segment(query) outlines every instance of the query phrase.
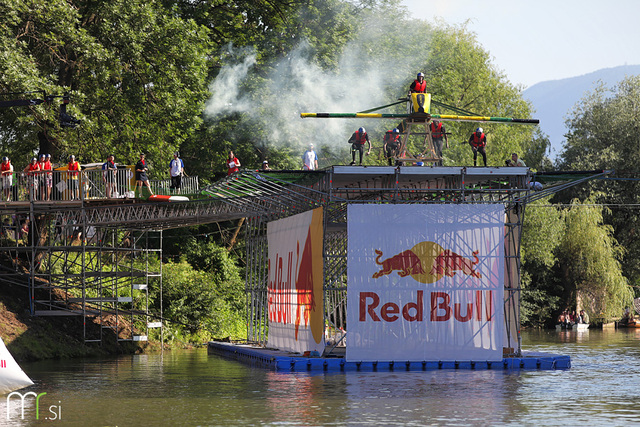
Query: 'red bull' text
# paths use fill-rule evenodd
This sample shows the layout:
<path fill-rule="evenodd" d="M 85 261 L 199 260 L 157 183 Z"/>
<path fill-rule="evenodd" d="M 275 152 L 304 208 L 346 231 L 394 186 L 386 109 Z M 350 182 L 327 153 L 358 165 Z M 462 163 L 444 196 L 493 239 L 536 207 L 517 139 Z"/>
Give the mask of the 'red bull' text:
<path fill-rule="evenodd" d="M 493 291 L 478 291 L 473 291 L 472 301 L 451 303 L 451 294 L 446 292 L 436 291 L 430 293 L 430 305 L 429 310 L 431 322 L 444 322 L 453 319 L 458 322 L 481 321 L 493 321 L 494 317 L 493 306 Z M 392 301 L 382 302 L 380 296 L 375 292 L 359 292 L 359 321 L 364 322 L 370 320 L 376 322 L 394 322 L 402 318 L 409 322 L 420 322 L 424 321 L 425 306 L 424 301 L 424 291 L 418 289 L 415 300 L 402 305 Z"/>

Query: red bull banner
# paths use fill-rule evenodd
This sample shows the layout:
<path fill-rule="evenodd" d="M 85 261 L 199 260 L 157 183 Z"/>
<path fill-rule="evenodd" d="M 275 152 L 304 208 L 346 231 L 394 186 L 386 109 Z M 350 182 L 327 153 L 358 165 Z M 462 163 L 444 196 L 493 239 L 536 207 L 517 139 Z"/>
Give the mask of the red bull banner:
<path fill-rule="evenodd" d="M 347 361 L 359 361 L 502 360 L 504 323 L 503 301 L 504 285 L 504 205 L 360 205 L 350 204 L 348 208 Z"/>
<path fill-rule="evenodd" d="M 293 352 L 318 351 L 321 355 L 324 349 L 323 286 L 323 209 L 320 208 L 277 221 L 270 222 L 267 226 L 268 250 L 269 255 L 268 268 L 268 313 L 269 319 L 268 346 Z"/>

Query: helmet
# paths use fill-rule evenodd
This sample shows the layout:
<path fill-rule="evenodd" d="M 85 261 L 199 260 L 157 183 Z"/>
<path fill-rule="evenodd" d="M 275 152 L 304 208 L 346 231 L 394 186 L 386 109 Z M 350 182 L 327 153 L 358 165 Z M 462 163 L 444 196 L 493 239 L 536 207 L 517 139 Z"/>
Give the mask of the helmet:
<path fill-rule="evenodd" d="M 424 73 L 421 72 L 417 74 L 417 78 L 423 77 L 425 76 Z"/>
<path fill-rule="evenodd" d="M 45 158 L 46 157 L 47 158 L 51 158 L 51 155 L 50 154 L 46 154 Z"/>
<path fill-rule="evenodd" d="M 479 126 L 476 130 L 477 133 L 483 133 L 483 129 L 480 127 Z"/>
<path fill-rule="evenodd" d="M 33 162 L 39 160 L 35 157 L 34 157 L 30 160 Z"/>
<path fill-rule="evenodd" d="M 399 133 L 399 129 L 398 128 L 394 128 L 393 131 L 395 133 Z"/>
<path fill-rule="evenodd" d="M 5 156 L 5 157 L 2 158 L 2 161 L 8 161 L 9 159 L 9 158 Z"/>
<path fill-rule="evenodd" d="M 364 127 L 360 127 L 358 130 L 359 132 L 363 133 L 367 132 L 366 131 Z"/>
<path fill-rule="evenodd" d="M 45 154 L 40 154 L 39 158 L 40 157 L 41 158 L 45 158 L 46 157 Z"/>
<path fill-rule="evenodd" d="M 70 155 L 70 159 L 75 159 L 75 157 L 72 153 L 72 155 Z"/>

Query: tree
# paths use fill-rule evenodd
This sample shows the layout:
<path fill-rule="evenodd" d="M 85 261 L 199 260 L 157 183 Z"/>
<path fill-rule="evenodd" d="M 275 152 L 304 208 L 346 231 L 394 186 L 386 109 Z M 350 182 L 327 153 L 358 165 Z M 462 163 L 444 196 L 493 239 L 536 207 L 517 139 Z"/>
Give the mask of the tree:
<path fill-rule="evenodd" d="M 2 124 L 12 124 L 11 131 L 3 134 L 2 149 L 16 158 L 36 150 L 51 153 L 55 159 L 74 153 L 85 162 L 101 160 L 109 153 L 115 153 L 119 159 L 133 160 L 138 152 L 145 151 L 150 159 L 164 162 L 170 152 L 179 146 L 201 122 L 200 112 L 206 96 L 206 78 L 208 67 L 208 31 L 191 20 L 185 20 L 167 11 L 159 1 L 127 1 L 97 2 L 80 1 L 73 4 L 59 0 L 49 2 L 2 0 L 0 7 L 6 20 L 2 23 L 5 29 L 0 36 L 0 48 L 7 58 L 0 66 L 0 87 L 6 92 L 37 90 L 56 96 L 69 92 L 71 100 L 69 113 L 83 121 L 74 132 L 61 130 L 57 125 L 58 101 L 34 107 L 0 112 Z"/>
<path fill-rule="evenodd" d="M 591 317 L 606 320 L 618 317 L 626 306 L 632 304 L 633 294 L 624 275 L 620 262 L 624 250 L 613 237 L 613 228 L 603 223 L 602 207 L 588 206 L 593 200 L 588 200 L 586 206 L 575 199 L 566 213 L 566 230 L 558 249 L 558 259 L 562 270 L 563 280 L 567 287 L 567 306 L 577 299 L 580 306 L 586 308 Z"/>
<path fill-rule="evenodd" d="M 637 213 L 637 207 L 640 202 L 640 181 L 638 181 L 638 166 L 640 159 L 640 76 L 633 76 L 625 79 L 610 89 L 601 84 L 592 92 L 586 95 L 574 108 L 567 121 L 568 132 L 565 148 L 561 155 L 560 167 L 575 170 L 592 170 L 596 169 L 615 170 L 613 177 L 620 180 L 593 181 L 567 194 L 567 197 L 578 197 L 582 199 L 592 196 L 594 201 L 612 205 L 610 210 L 604 213 L 605 222 L 613 225 L 617 241 L 627 250 L 622 269 L 625 275 L 635 287 L 640 285 L 640 265 L 637 261 L 640 256 L 640 219 Z"/>
<path fill-rule="evenodd" d="M 522 271 L 522 281 L 521 320 L 524 325 L 535 326 L 549 325 L 554 322 L 556 313 L 559 309 L 565 293 L 563 282 L 558 274 L 558 248 L 565 234 L 564 213 L 558 209 L 547 205 L 547 200 L 532 203 L 527 208 L 523 224 L 521 247 Z"/>

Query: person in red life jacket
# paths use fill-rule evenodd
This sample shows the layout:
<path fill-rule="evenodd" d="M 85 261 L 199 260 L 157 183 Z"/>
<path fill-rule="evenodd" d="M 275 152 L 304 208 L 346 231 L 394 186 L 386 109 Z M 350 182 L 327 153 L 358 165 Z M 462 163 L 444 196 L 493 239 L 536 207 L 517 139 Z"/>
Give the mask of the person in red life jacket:
<path fill-rule="evenodd" d="M 443 166 L 442 156 L 443 142 L 443 138 L 446 144 L 446 148 L 449 148 L 449 144 L 448 139 L 445 128 L 442 122 L 435 120 L 429 124 L 431 133 L 431 137 L 434 145 L 435 153 L 440 160 L 437 162 L 437 166 Z"/>
<path fill-rule="evenodd" d="M 239 161 L 235 156 L 233 152 L 230 149 L 228 158 L 226 162 L 228 168 L 228 172 L 227 174 L 228 176 L 239 171 L 239 168 L 241 165 Z"/>
<path fill-rule="evenodd" d="M 421 72 L 417 74 L 417 78 L 411 83 L 410 88 L 410 93 L 426 93 L 426 86 L 425 75 Z"/>
<path fill-rule="evenodd" d="M 486 146 L 486 136 L 483 132 L 483 128 L 477 128 L 475 132 L 471 135 L 468 141 L 473 151 L 474 166 L 476 166 L 477 160 L 477 155 L 479 151 L 483 157 L 484 167 L 487 167 L 487 160 L 485 148 Z"/>
<path fill-rule="evenodd" d="M 0 165 L 0 171 L 2 178 L 2 186 L 4 190 L 4 196 L 6 201 L 10 201 L 11 197 L 11 190 L 14 170 L 9 158 L 4 156 Z"/>
<path fill-rule="evenodd" d="M 69 159 L 68 167 L 67 179 L 70 186 L 71 200 L 80 200 L 79 191 L 79 177 L 81 168 L 79 162 L 77 162 L 74 155 L 71 155 Z"/>
<path fill-rule="evenodd" d="M 27 176 L 27 183 L 30 190 L 30 196 L 32 200 L 35 200 L 37 195 L 38 183 L 39 174 L 41 169 L 37 157 L 32 157 L 30 164 L 25 167 L 23 171 Z"/>
<path fill-rule="evenodd" d="M 38 162 L 40 174 L 36 174 L 39 185 L 39 200 L 45 201 L 46 197 L 46 174 L 43 172 L 45 171 L 46 155 L 44 154 L 40 154 Z"/>
<path fill-rule="evenodd" d="M 384 144 L 383 146 L 384 154 L 388 161 L 388 165 L 391 166 L 393 165 L 394 157 L 398 154 L 397 151 L 399 147 L 400 143 L 400 134 L 398 128 L 393 128 L 395 129 L 386 131 L 385 135 L 383 139 Z"/>
<path fill-rule="evenodd" d="M 141 152 L 139 161 L 136 163 L 135 168 L 136 188 L 134 193 L 134 197 L 140 187 L 140 197 L 142 197 L 142 189 L 143 185 L 146 186 L 151 196 L 155 196 L 150 186 L 149 181 L 147 175 L 148 167 L 145 160 L 145 154 Z"/>
<path fill-rule="evenodd" d="M 371 150 L 371 143 L 367 134 L 365 128 L 361 127 L 357 131 L 353 133 L 348 142 L 352 144 L 351 151 L 352 157 L 352 161 L 349 165 L 355 165 L 356 152 L 359 152 L 359 165 L 362 166 L 365 142 L 369 144 L 369 147 L 366 155 L 369 155 Z"/>

